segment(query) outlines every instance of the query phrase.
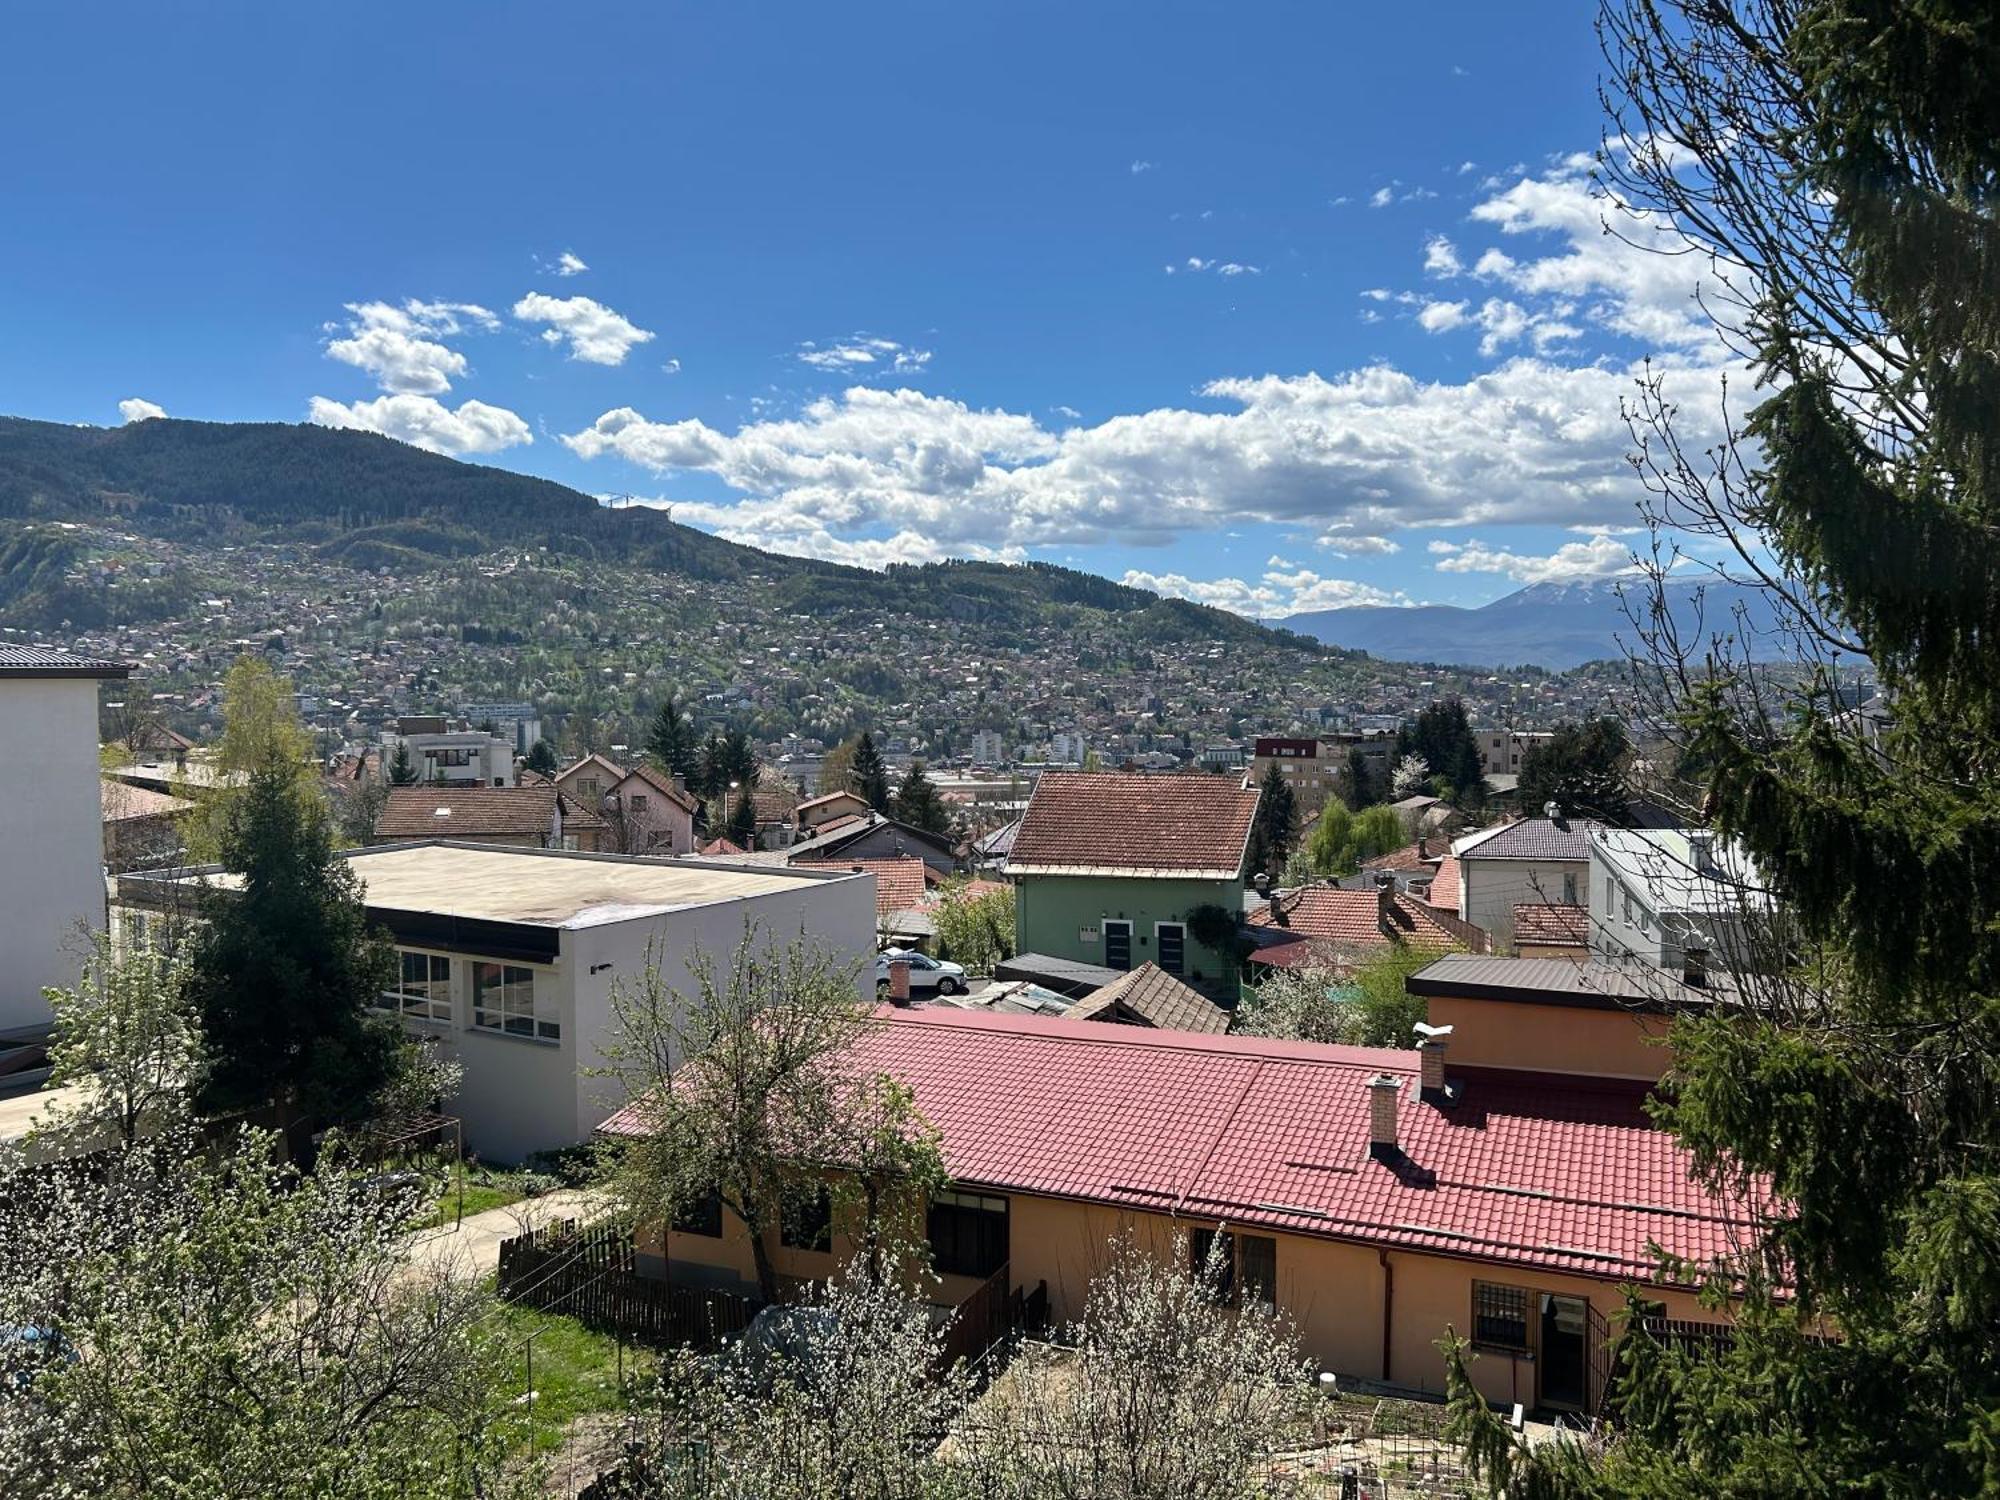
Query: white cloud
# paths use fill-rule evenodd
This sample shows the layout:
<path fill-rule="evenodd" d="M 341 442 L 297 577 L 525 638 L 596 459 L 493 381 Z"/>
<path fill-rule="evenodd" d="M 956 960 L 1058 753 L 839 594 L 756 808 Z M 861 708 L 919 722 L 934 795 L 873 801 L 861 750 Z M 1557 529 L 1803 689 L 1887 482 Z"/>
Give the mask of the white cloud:
<path fill-rule="evenodd" d="M 1382 208 L 1388 206 L 1395 201 L 1395 194 L 1392 188 L 1384 186 L 1375 191 L 1369 198 L 1369 207 L 1374 208 Z"/>
<path fill-rule="evenodd" d="M 1131 175 L 1138 175 L 1154 169 L 1156 164 L 1146 160 L 1134 160 L 1130 166 Z"/>
<path fill-rule="evenodd" d="M 572 252 L 565 249 L 559 256 L 555 265 L 555 274 L 562 277 L 570 277 L 588 270 L 588 265 Z"/>
<path fill-rule="evenodd" d="M 1073 421 L 1081 418 L 1082 414 L 1079 409 L 1069 406 L 1060 404 L 1050 409 L 1057 415 Z"/>
<path fill-rule="evenodd" d="M 167 417 L 167 412 L 163 407 L 152 401 L 136 397 L 131 397 L 120 401 L 117 406 L 123 423 L 129 424 L 134 422 Z"/>
<path fill-rule="evenodd" d="M 530 293 L 516 302 L 511 313 L 518 321 L 548 324 L 542 336 L 549 343 L 567 342 L 572 360 L 610 366 L 621 365 L 632 347 L 653 340 L 655 333 L 640 328 L 616 312 L 587 297 L 556 298 L 540 293 Z"/>
<path fill-rule="evenodd" d="M 1458 276 L 1463 268 L 1452 242 L 1443 235 L 1437 235 L 1426 242 L 1424 268 L 1427 273 L 1447 277 Z"/>
<path fill-rule="evenodd" d="M 346 335 L 326 343 L 327 356 L 361 369 L 374 378 L 381 389 L 394 393 L 437 395 L 449 390 L 452 380 L 463 376 L 469 366 L 464 355 L 437 340 L 470 331 L 489 331 L 499 325 L 493 313 L 476 304 L 407 300 L 401 306 L 379 301 L 347 304 Z"/>
<path fill-rule="evenodd" d="M 1258 266 L 1233 262 L 1227 262 L 1217 267 L 1218 274 L 1227 277 L 1233 277 L 1241 275 L 1262 275 L 1262 268 Z"/>
<path fill-rule="evenodd" d="M 1340 608 L 1359 604 L 1387 605 L 1407 602 L 1406 597 L 1357 581 L 1325 578 L 1307 569 L 1294 569 L 1281 558 L 1272 557 L 1260 580 L 1254 583 L 1238 577 L 1197 580 L 1178 573 L 1158 574 L 1142 570 L 1126 570 L 1120 581 L 1127 586 L 1211 606 L 1254 618 L 1281 618 L 1298 612 Z"/>
<path fill-rule="evenodd" d="M 1244 275 L 1262 275 L 1264 268 L 1258 265 L 1190 256 L 1183 263 L 1185 270 L 1198 273 L 1212 271 L 1223 277 L 1236 277 Z M 1165 267 L 1166 274 L 1172 275 L 1180 268 L 1170 264 Z"/>
<path fill-rule="evenodd" d="M 1462 176 L 1467 175 L 1476 170 L 1477 163 L 1469 159 L 1461 162 L 1456 169 L 1456 174 Z"/>
<path fill-rule="evenodd" d="M 1585 541 L 1564 543 L 1549 555 L 1525 555 L 1493 548 L 1477 540 L 1458 544 L 1433 539 L 1427 550 L 1443 559 L 1434 565 L 1440 571 L 1456 573 L 1498 573 L 1521 583 L 1574 582 L 1632 573 L 1637 569 L 1629 546 L 1608 531 L 1595 534 Z"/>
<path fill-rule="evenodd" d="M 796 355 L 799 362 L 820 370 L 856 373 L 877 365 L 887 371 L 906 373 L 922 369 L 934 358 L 932 351 L 913 348 L 893 340 L 857 334 L 847 340 L 823 346 L 811 341 L 801 344 Z"/>
<path fill-rule="evenodd" d="M 681 361 L 677 358 L 670 358 L 661 366 L 662 372 L 671 375 L 680 373 L 682 368 Z"/>
<path fill-rule="evenodd" d="M 469 399 L 453 411 L 430 396 L 404 393 L 345 404 L 318 395 L 311 398 L 308 419 L 317 425 L 374 432 L 435 452 L 453 455 L 493 452 L 534 441 L 527 423 L 513 411 Z"/>
<path fill-rule="evenodd" d="M 1468 302 L 1463 301 L 1451 302 L 1430 302 L 1423 307 L 1417 317 L 1418 324 L 1428 332 L 1437 333 L 1460 327 L 1467 319 Z"/>

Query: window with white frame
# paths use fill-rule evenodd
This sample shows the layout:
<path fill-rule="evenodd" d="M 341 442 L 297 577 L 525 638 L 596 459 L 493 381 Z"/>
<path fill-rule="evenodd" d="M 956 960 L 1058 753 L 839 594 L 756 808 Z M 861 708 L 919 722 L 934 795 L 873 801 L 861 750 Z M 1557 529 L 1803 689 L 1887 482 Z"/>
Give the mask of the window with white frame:
<path fill-rule="evenodd" d="M 560 1027 L 548 1002 L 538 1007 L 534 972 L 528 967 L 481 961 L 474 966 L 474 1026 L 511 1035 L 551 1040 L 560 1039 Z"/>
<path fill-rule="evenodd" d="M 382 994 L 376 1002 L 380 1007 L 413 1018 L 448 1022 L 452 1019 L 451 964 L 448 958 L 438 955 L 404 951 L 399 953 L 399 970 L 395 988 Z"/>

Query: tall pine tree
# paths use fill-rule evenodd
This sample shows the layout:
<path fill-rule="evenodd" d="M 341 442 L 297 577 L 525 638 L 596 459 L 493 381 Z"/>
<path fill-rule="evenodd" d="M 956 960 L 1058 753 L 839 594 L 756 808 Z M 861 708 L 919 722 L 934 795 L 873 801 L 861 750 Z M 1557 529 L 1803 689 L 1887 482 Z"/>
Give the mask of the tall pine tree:
<path fill-rule="evenodd" d="M 1673 518 L 1741 550 L 1739 570 L 1761 579 L 1814 671 L 1777 715 L 1728 641 L 1680 648 L 1656 630 L 1651 665 L 1683 724 L 1715 827 L 1747 848 L 1787 908 L 1792 965 L 1674 1027 L 1675 1065 L 1659 1112 L 1712 1182 L 1767 1178 L 1776 1195 L 1740 1257 L 1716 1269 L 1717 1305 L 1734 1315 L 1734 1342 L 1698 1353 L 1631 1332 L 1617 1395 L 1626 1430 L 1600 1463 L 1560 1445 L 1520 1449 L 1460 1393 L 1455 1415 L 1497 1489 L 1531 1495 L 1962 1495 L 2000 1493 L 2000 888 L 1991 875 L 2000 852 L 2000 307 L 2000 38 L 1988 0 L 1613 1 L 1602 22 L 1614 75 L 1613 186 L 1633 205 L 1673 218 L 1715 270 L 1718 292 L 1703 302 L 1760 361 L 1762 400 L 1739 429 L 1754 447 L 1678 441 L 1679 401 L 1656 383 L 1642 394 L 1643 471 Z M 1865 657 L 1893 705 L 1893 727 L 1878 738 L 1846 706 L 1854 653 Z"/>
<path fill-rule="evenodd" d="M 681 777 L 688 786 L 698 776 L 701 749 L 692 718 L 674 690 L 670 690 L 665 700 L 655 712 L 648 726 L 646 753 L 655 767 L 668 775 Z"/>
<path fill-rule="evenodd" d="M 932 833 L 947 833 L 950 828 L 950 811 L 936 787 L 930 780 L 921 761 L 913 760 L 894 798 L 893 811 L 899 821 Z"/>
<path fill-rule="evenodd" d="M 876 748 L 870 733 L 863 731 L 852 757 L 849 788 L 866 801 L 872 810 L 887 814 L 891 806 L 891 785 L 888 770 Z"/>

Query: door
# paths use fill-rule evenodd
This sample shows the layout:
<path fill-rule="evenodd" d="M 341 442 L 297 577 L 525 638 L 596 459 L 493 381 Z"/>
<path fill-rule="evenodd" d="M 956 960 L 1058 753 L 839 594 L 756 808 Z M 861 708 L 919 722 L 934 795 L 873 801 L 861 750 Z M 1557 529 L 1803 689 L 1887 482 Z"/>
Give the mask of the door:
<path fill-rule="evenodd" d="M 1541 1319 L 1539 1361 L 1540 1379 L 1540 1405 L 1581 1409 L 1586 1405 L 1587 1391 L 1589 1308 L 1587 1299 L 1544 1294 L 1541 1299 Z"/>
<path fill-rule="evenodd" d="M 1178 923 L 1158 923 L 1156 927 L 1157 938 L 1158 966 L 1168 974 L 1181 975 L 1185 969 L 1185 925 Z"/>
<path fill-rule="evenodd" d="M 1129 971 L 1131 967 L 1131 951 L 1132 925 L 1130 921 L 1107 920 L 1102 923 L 1105 963 L 1110 970 Z"/>

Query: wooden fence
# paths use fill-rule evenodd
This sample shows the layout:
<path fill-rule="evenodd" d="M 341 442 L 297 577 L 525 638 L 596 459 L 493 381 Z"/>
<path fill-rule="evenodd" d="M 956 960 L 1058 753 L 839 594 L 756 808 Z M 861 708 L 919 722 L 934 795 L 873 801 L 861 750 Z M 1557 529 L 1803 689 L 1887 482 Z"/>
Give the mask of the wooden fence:
<path fill-rule="evenodd" d="M 614 1228 L 584 1229 L 568 1220 L 502 1242 L 497 1285 L 502 1298 L 544 1311 L 559 1312 L 593 1327 L 641 1342 L 711 1346 L 745 1329 L 758 1307 L 754 1301 L 731 1294 L 676 1285 L 639 1274 L 630 1237 Z"/>

